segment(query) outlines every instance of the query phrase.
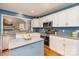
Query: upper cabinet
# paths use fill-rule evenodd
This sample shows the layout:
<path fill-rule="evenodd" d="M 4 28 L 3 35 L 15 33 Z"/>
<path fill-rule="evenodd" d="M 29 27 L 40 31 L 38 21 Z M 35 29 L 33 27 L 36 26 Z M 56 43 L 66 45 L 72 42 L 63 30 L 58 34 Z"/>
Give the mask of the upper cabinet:
<path fill-rule="evenodd" d="M 66 10 L 67 18 L 68 27 L 69 26 L 79 26 L 79 6 L 75 6 L 77 7 L 73 7 L 71 8 Z"/>
<path fill-rule="evenodd" d="M 40 23 L 39 19 L 35 18 L 37 19 L 33 19 L 31 22 L 31 26 L 34 27 L 40 27 Z"/>
<path fill-rule="evenodd" d="M 78 21 L 79 22 L 78 18 L 79 19 L 78 15 L 79 17 L 79 6 L 75 6 L 77 7 L 74 7 L 64 10 L 58 12 L 50 15 L 53 15 L 49 18 L 51 18 L 53 22 L 53 26 L 56 27 L 70 27 L 79 26 L 79 25 Z"/>
<path fill-rule="evenodd" d="M 48 16 L 47 16 L 40 18 L 40 19 L 39 23 L 40 21 L 40 27 L 43 27 L 43 23 L 48 22 L 50 22 L 47 20 L 49 20 Z"/>
<path fill-rule="evenodd" d="M 64 27 L 68 24 L 66 24 L 67 20 L 67 17 L 66 10 L 62 11 L 61 11 L 57 13 L 57 17 L 58 27 Z"/>
<path fill-rule="evenodd" d="M 46 22 L 52 22 L 52 26 L 55 27 L 72 27 L 79 26 L 79 16 L 78 18 L 79 14 L 79 6 L 76 6 L 74 7 L 60 11 L 56 13 L 48 15 L 49 16 L 45 16 L 37 19 L 33 19 L 32 23 L 33 21 L 33 25 L 31 26 L 36 27 L 43 27 L 43 23 Z"/>
<path fill-rule="evenodd" d="M 53 27 L 58 27 L 59 26 L 58 21 L 59 23 L 57 16 L 58 18 L 58 13 L 54 14 L 53 13 L 51 17 L 53 20 Z"/>

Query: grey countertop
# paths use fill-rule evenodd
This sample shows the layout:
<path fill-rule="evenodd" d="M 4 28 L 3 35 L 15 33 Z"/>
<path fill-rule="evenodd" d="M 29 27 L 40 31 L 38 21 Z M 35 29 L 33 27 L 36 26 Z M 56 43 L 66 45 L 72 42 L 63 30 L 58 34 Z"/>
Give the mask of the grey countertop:
<path fill-rule="evenodd" d="M 79 36 L 77 37 L 73 37 L 72 35 L 63 33 L 61 32 L 62 33 L 58 32 L 56 35 L 54 34 L 51 35 L 62 37 L 72 39 L 79 40 Z"/>
<path fill-rule="evenodd" d="M 44 33 L 41 33 L 41 35 L 46 36 L 51 36 L 49 35 L 56 36 L 66 38 L 77 40 L 79 40 L 79 34 L 78 37 L 72 37 L 72 35 L 71 34 L 67 34 L 62 32 L 57 32 L 57 34 L 48 34 L 48 35 Z"/>

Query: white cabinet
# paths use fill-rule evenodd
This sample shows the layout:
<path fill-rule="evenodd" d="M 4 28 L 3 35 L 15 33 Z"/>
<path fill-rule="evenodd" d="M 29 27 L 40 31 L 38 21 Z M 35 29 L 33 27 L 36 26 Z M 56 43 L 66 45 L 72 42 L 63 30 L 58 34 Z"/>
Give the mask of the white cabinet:
<path fill-rule="evenodd" d="M 66 15 L 67 13 L 67 18 L 68 26 L 79 26 L 79 6 L 75 6 L 77 7 L 70 8 L 65 11 L 67 11 Z"/>
<path fill-rule="evenodd" d="M 62 55 L 64 55 L 64 39 L 63 39 L 60 37 L 54 36 L 50 36 L 50 46 L 49 44 L 50 48 L 51 49 Z"/>
<path fill-rule="evenodd" d="M 67 24 L 67 17 L 66 10 L 58 12 L 58 17 L 57 15 L 58 21 L 58 27 L 65 27 Z"/>
<path fill-rule="evenodd" d="M 79 54 L 79 40 L 70 39 L 66 39 L 65 42 L 65 55 L 68 56 L 78 56 Z"/>
<path fill-rule="evenodd" d="M 33 28 L 36 27 L 40 27 L 41 23 L 40 25 L 40 20 L 38 19 L 32 19 L 31 22 L 31 30 L 33 33 Z"/>
<path fill-rule="evenodd" d="M 3 36 L 2 45 L 2 50 L 8 49 L 8 47 L 10 36 L 6 35 Z"/>
<path fill-rule="evenodd" d="M 64 44 L 64 39 L 61 37 L 57 37 L 56 35 L 56 46 L 55 44 L 56 48 L 55 46 L 55 51 L 62 55 L 64 55 L 64 47 L 65 49 Z"/>
<path fill-rule="evenodd" d="M 40 27 L 39 19 L 33 19 L 32 22 L 31 26 L 32 24 L 32 27 Z"/>
<path fill-rule="evenodd" d="M 40 27 L 43 27 L 43 19 L 44 21 L 43 17 L 38 19 L 40 20 L 39 21 Z"/>
<path fill-rule="evenodd" d="M 54 35 L 53 37 L 51 34 L 50 38 L 49 42 L 50 40 L 49 45 L 49 47 L 50 49 L 55 51 L 56 44 L 56 40 Z"/>
<path fill-rule="evenodd" d="M 67 19 L 66 20 L 67 16 L 65 13 L 65 9 L 64 11 L 61 11 L 54 14 L 53 13 L 51 17 L 52 19 L 54 28 L 55 27 L 63 27 L 67 24 L 65 24 Z"/>
<path fill-rule="evenodd" d="M 52 26 L 55 27 L 68 27 L 79 26 L 79 6 L 77 6 L 64 10 L 60 11 L 56 13 L 46 16 L 36 19 L 33 19 L 34 27 L 40 27 L 38 26 L 43 27 L 43 23 L 46 22 L 51 22 L 49 21 L 53 22 Z M 37 24 L 37 25 L 36 26 L 36 24 Z M 39 26 L 39 24 L 40 24 L 40 25 Z"/>
<path fill-rule="evenodd" d="M 43 18 L 39 18 L 39 21 L 40 27 L 43 27 Z"/>
<path fill-rule="evenodd" d="M 39 19 L 41 20 L 39 21 L 40 23 L 40 27 L 43 27 L 43 23 L 48 22 L 48 16 L 45 16 Z"/>
<path fill-rule="evenodd" d="M 56 12 L 53 16 L 53 27 L 58 27 L 59 26 L 58 21 L 59 23 L 57 16 L 58 18 L 58 14 Z"/>
<path fill-rule="evenodd" d="M 53 17 L 53 26 L 56 27 L 68 27 L 79 26 L 79 6 L 75 6 L 77 7 L 73 7 L 59 12 L 52 14 L 50 15 L 52 15 L 51 18 Z"/>
<path fill-rule="evenodd" d="M 52 14 L 48 16 L 48 22 L 52 22 L 52 28 L 54 26 L 55 27 L 55 25 L 53 24 L 55 24 L 54 22 L 55 20 L 54 21 L 54 17 L 55 19 L 54 14 Z"/>
<path fill-rule="evenodd" d="M 50 49 L 51 49 L 58 53 L 62 55 L 69 56 L 78 56 L 79 54 L 79 40 L 71 39 L 60 37 L 51 35 L 50 38 L 50 46 L 49 44 Z"/>

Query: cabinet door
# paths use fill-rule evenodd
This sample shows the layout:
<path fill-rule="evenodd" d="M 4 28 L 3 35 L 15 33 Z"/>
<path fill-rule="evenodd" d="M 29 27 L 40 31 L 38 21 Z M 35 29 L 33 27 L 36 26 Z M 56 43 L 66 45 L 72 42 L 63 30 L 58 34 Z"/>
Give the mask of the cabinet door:
<path fill-rule="evenodd" d="M 66 27 L 67 17 L 66 10 L 58 12 L 58 17 L 57 17 L 59 22 L 57 23 L 59 23 L 59 27 Z"/>
<path fill-rule="evenodd" d="M 78 54 L 78 40 L 70 39 L 66 39 L 65 42 L 65 55 L 68 56 L 77 56 Z"/>
<path fill-rule="evenodd" d="M 39 18 L 39 21 L 40 27 L 43 27 L 43 18 Z"/>
<path fill-rule="evenodd" d="M 43 22 L 48 22 L 48 16 L 47 16 L 43 17 L 43 18 L 42 22 L 45 23 Z"/>
<path fill-rule="evenodd" d="M 56 53 L 57 52 L 62 55 L 64 55 L 64 39 L 61 37 L 56 37 L 56 46 L 55 44 L 56 48 L 55 46 Z"/>
<path fill-rule="evenodd" d="M 59 26 L 58 21 L 59 23 L 57 16 L 58 18 L 58 14 L 57 13 L 52 16 L 54 16 L 53 25 L 54 27 L 58 27 Z"/>
<path fill-rule="evenodd" d="M 3 35 L 2 46 L 2 50 L 8 49 L 8 47 L 10 36 L 6 35 L 4 37 Z"/>
<path fill-rule="evenodd" d="M 34 27 L 40 27 L 39 19 L 33 19 L 32 22 L 33 22 L 32 25 Z"/>
<path fill-rule="evenodd" d="M 33 20 L 31 20 L 31 30 L 33 33 Z"/>
<path fill-rule="evenodd" d="M 63 38 L 61 37 L 54 36 L 50 36 L 50 49 L 51 49 L 58 53 L 62 55 L 64 55 L 64 50 L 65 46 L 64 48 L 64 42 L 65 42 Z"/>
<path fill-rule="evenodd" d="M 46 16 L 41 18 L 40 19 L 39 23 L 40 21 L 40 27 L 43 27 L 43 23 L 46 22 L 47 22 L 47 20 Z"/>
<path fill-rule="evenodd" d="M 54 20 L 53 22 L 54 18 L 53 14 L 52 14 L 48 16 L 48 22 L 52 22 L 52 28 L 53 26 Z"/>
<path fill-rule="evenodd" d="M 55 36 L 50 36 L 50 40 L 48 41 L 50 41 L 49 45 L 50 49 L 55 51 L 55 46 L 56 48 L 55 44 L 56 46 L 56 41 Z"/>
<path fill-rule="evenodd" d="M 79 6 L 75 6 L 77 7 L 70 8 L 66 10 L 67 12 L 67 16 L 68 26 L 79 26 Z"/>

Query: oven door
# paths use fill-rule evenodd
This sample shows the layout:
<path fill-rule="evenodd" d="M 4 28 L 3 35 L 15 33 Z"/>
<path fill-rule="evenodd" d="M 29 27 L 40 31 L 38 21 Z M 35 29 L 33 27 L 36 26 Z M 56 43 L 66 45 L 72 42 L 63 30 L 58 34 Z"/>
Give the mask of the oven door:
<path fill-rule="evenodd" d="M 46 36 L 44 40 L 44 44 L 47 46 L 49 46 L 49 37 Z"/>

